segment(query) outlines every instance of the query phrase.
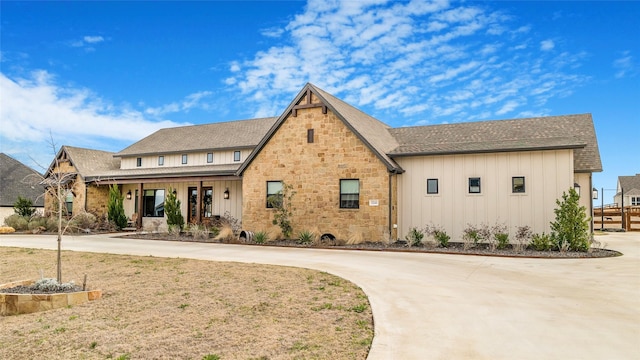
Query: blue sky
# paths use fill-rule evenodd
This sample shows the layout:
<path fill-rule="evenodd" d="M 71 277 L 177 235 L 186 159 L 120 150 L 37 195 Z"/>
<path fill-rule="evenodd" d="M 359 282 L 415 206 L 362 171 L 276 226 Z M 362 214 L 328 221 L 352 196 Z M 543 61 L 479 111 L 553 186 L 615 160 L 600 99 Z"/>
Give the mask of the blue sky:
<path fill-rule="evenodd" d="M 118 151 L 160 128 L 279 115 L 305 83 L 309 81 L 392 126 L 423 125 L 592 112 L 605 172 L 594 174 L 594 186 L 614 190 L 618 176 L 640 173 L 640 33 L 640 2 L 550 1 L 447 2 L 366 0 L 350 1 L 311 0 L 305 1 L 95 2 L 0 2 L 0 150 L 41 171 L 36 163 L 47 166 L 53 158 L 51 143 L 113 151 Z M 614 191 L 605 191 L 605 202 L 611 202 Z"/>

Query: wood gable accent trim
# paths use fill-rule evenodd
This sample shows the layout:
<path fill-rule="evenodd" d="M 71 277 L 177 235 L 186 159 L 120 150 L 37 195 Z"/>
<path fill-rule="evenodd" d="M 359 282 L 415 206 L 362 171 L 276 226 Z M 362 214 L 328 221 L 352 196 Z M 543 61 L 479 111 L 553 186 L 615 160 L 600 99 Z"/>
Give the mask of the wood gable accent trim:
<path fill-rule="evenodd" d="M 292 115 L 293 117 L 297 117 L 297 110 L 299 109 L 303 109 L 316 108 L 320 107 L 322 108 L 322 112 L 323 114 L 327 114 L 327 105 L 323 103 L 325 102 L 316 103 L 312 103 L 312 93 L 311 89 L 307 88 L 305 96 L 306 99 L 306 103 L 302 104 L 297 104 L 293 106 L 292 111 Z M 316 98 L 320 99 L 320 98 L 316 93 Z"/>

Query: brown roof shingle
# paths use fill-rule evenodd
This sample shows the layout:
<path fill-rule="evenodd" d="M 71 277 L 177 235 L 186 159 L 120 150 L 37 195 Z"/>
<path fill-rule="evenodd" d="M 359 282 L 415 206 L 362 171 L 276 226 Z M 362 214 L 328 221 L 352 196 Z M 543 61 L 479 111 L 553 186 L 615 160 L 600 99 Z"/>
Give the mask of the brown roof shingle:
<path fill-rule="evenodd" d="M 275 122 L 277 117 L 225 122 L 161 129 L 115 154 L 115 156 L 133 156 L 153 154 L 162 154 L 208 150 L 239 148 L 247 148 L 256 146 Z"/>
<path fill-rule="evenodd" d="M 591 114 L 579 114 L 521 119 L 488 121 L 399 128 L 389 129 L 390 133 L 398 140 L 399 146 L 389 153 L 392 157 L 405 156 L 446 154 L 514 151 L 570 148 L 574 148 L 574 171 L 602 171 L 602 166 L 599 151 Z"/>

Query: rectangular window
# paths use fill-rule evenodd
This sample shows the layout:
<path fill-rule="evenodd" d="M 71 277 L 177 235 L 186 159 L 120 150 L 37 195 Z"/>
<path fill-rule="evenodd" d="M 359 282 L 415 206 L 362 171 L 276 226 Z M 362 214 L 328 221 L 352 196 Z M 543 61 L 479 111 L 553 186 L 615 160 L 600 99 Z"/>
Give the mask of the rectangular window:
<path fill-rule="evenodd" d="M 438 179 L 427 179 L 427 194 L 438 194 Z"/>
<path fill-rule="evenodd" d="M 525 177 L 520 176 L 518 177 L 512 177 L 512 193 L 525 193 Z"/>
<path fill-rule="evenodd" d="M 640 206 L 640 197 L 631 197 L 631 205 L 634 206 Z"/>
<path fill-rule="evenodd" d="M 207 153 L 207 163 L 213 163 L 213 153 Z"/>
<path fill-rule="evenodd" d="M 164 156 L 159 156 L 158 159 L 158 164 L 159 166 L 163 166 L 164 164 Z"/>
<path fill-rule="evenodd" d="M 239 151 L 234 151 L 234 160 L 235 162 L 239 162 L 241 159 L 241 152 Z"/>
<path fill-rule="evenodd" d="M 71 216 L 73 212 L 73 201 L 74 197 L 72 192 L 70 191 L 66 194 L 65 201 L 65 205 L 66 215 Z"/>
<path fill-rule="evenodd" d="M 314 143 L 314 129 L 308 129 L 307 132 L 307 142 L 310 143 Z"/>
<path fill-rule="evenodd" d="M 359 179 L 340 179 L 340 208 L 351 209 L 359 209 Z"/>
<path fill-rule="evenodd" d="M 278 206 L 282 203 L 283 193 L 282 195 L 283 185 L 281 181 L 267 181 L 266 208 L 273 208 Z"/>
<path fill-rule="evenodd" d="M 474 178 L 469 178 L 469 193 L 473 193 L 471 194 L 477 193 L 481 193 L 481 179 L 478 177 L 472 177 Z"/>
<path fill-rule="evenodd" d="M 139 156 L 136 160 L 136 165 L 137 167 L 141 167 L 142 163 L 142 158 L 140 157 Z"/>
<path fill-rule="evenodd" d="M 182 154 L 182 159 L 181 163 L 183 164 L 187 164 L 188 160 L 188 155 L 186 154 Z"/>
<path fill-rule="evenodd" d="M 143 190 L 143 213 L 145 217 L 164 217 L 164 211 L 165 189 L 153 189 L 151 190 Z"/>

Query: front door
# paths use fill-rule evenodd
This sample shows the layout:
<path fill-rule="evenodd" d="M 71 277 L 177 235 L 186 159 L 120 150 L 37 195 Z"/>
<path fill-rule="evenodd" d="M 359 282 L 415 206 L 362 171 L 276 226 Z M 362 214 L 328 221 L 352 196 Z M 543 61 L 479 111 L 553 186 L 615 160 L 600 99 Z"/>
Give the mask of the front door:
<path fill-rule="evenodd" d="M 189 204 L 188 219 L 187 219 L 189 223 L 200 223 L 204 221 L 209 220 L 213 216 L 212 212 L 213 206 L 213 187 L 202 187 L 203 198 L 199 199 L 198 189 L 195 187 L 188 187 L 189 200 Z M 198 219 L 198 214 L 197 209 L 199 201 L 201 205 L 200 212 L 200 219 Z"/>

